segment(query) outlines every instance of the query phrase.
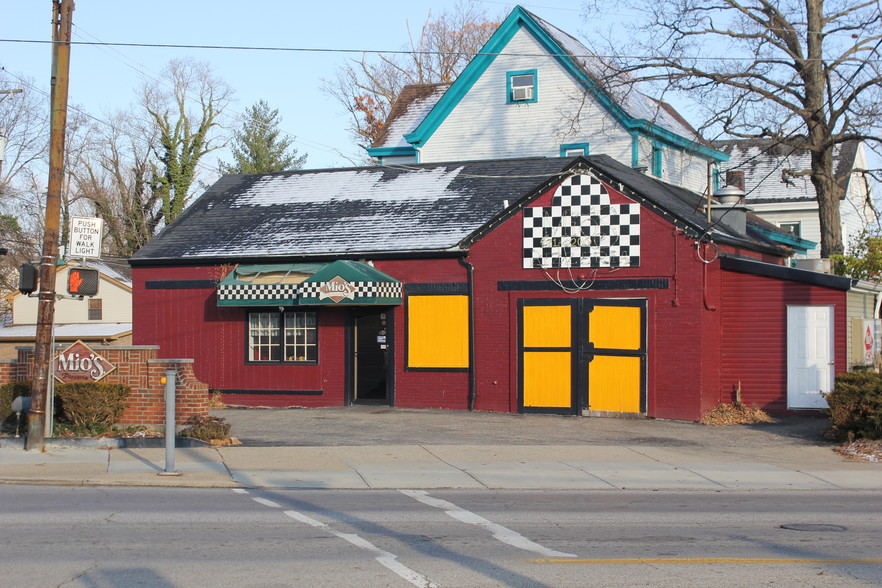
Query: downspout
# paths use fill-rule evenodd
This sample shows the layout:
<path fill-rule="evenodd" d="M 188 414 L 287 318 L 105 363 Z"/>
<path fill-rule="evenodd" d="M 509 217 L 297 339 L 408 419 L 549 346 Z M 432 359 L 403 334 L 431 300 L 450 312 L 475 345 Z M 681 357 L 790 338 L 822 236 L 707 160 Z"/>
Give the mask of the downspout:
<path fill-rule="evenodd" d="M 468 261 L 466 257 L 462 257 L 457 261 L 467 269 L 468 309 L 469 358 L 469 380 L 468 403 L 468 411 L 475 411 L 476 391 L 475 350 L 475 344 L 474 297 L 474 266 Z"/>

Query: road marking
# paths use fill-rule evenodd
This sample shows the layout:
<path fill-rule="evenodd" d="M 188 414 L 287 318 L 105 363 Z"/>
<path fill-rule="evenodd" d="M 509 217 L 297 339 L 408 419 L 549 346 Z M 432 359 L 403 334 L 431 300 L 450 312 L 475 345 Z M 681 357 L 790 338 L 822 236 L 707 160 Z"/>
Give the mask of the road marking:
<path fill-rule="evenodd" d="M 412 584 L 421 588 L 438 588 L 440 587 L 426 577 L 397 561 L 397 556 L 379 548 L 370 542 L 356 534 L 343 533 L 335 530 L 326 524 L 297 511 L 289 510 L 283 513 L 291 518 L 323 530 L 346 541 L 355 546 L 375 554 L 375 559 L 382 565 Z M 280 508 L 281 505 L 273 501 L 261 497 L 249 496 L 257 503 L 274 508 Z M 232 490 L 239 494 L 249 494 L 248 490 L 237 488 Z"/>
<path fill-rule="evenodd" d="M 264 498 L 251 496 L 252 500 L 266 506 L 273 508 L 281 508 L 281 505 L 273 501 Z"/>
<path fill-rule="evenodd" d="M 882 559 L 870 558 L 847 558 L 843 559 L 829 558 L 742 558 L 714 558 L 688 557 L 686 558 L 621 558 L 599 559 L 550 559 L 534 560 L 529 563 L 548 564 L 616 565 L 649 564 L 655 565 L 662 564 L 676 564 L 680 565 L 701 564 L 819 564 L 857 564 L 878 565 L 882 564 Z"/>
<path fill-rule="evenodd" d="M 444 510 L 448 516 L 467 524 L 477 525 L 490 531 L 495 539 L 519 549 L 534 552 L 547 557 L 560 557 L 575 558 L 577 554 L 572 554 L 549 549 L 530 540 L 519 533 L 484 518 L 474 513 L 447 501 L 429 496 L 427 491 L 419 490 L 402 490 L 400 492 L 426 505 Z"/>
<path fill-rule="evenodd" d="M 370 542 L 356 534 L 342 533 L 317 520 L 297 511 L 288 510 L 283 513 L 294 519 L 325 531 L 350 543 L 355 546 L 375 554 L 375 559 L 381 564 L 412 584 L 422 588 L 438 588 L 438 585 L 434 583 L 424 576 L 397 561 L 397 556 L 379 548 Z"/>

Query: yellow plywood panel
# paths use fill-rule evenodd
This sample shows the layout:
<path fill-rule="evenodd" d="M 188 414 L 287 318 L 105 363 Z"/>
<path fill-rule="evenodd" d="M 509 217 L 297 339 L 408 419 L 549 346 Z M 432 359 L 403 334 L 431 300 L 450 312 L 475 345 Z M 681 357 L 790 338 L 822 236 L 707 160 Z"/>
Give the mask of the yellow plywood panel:
<path fill-rule="evenodd" d="M 524 406 L 549 407 L 570 407 L 572 403 L 572 389 L 571 352 L 524 352 L 523 357 L 523 390 Z"/>
<path fill-rule="evenodd" d="M 572 324 L 571 317 L 571 308 L 568 304 L 558 306 L 525 306 L 523 309 L 524 347 L 553 347 L 570 348 L 572 344 L 571 328 Z"/>
<path fill-rule="evenodd" d="M 597 306 L 588 314 L 589 328 L 589 341 L 594 344 L 595 348 L 604 349 L 640 350 L 641 346 L 641 334 L 642 330 L 641 317 L 642 308 L 627 306 Z"/>
<path fill-rule="evenodd" d="M 640 401 L 641 383 L 641 360 L 637 357 L 626 357 L 596 356 L 589 364 L 589 379 L 588 402 L 591 410 L 636 413 L 641 411 Z"/>
<path fill-rule="evenodd" d="M 408 366 L 414 368 L 469 368 L 468 296 L 411 296 L 407 298 L 408 310 Z"/>

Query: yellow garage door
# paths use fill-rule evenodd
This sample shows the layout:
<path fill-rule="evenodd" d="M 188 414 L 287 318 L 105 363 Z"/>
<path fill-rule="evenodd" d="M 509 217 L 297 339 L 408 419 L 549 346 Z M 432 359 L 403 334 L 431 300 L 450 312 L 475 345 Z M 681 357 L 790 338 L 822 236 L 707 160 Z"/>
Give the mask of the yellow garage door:
<path fill-rule="evenodd" d="M 611 301 L 596 305 L 588 310 L 585 317 L 587 321 L 588 344 L 592 348 L 590 360 L 587 365 L 588 399 L 588 410 L 633 413 L 643 412 L 644 366 L 645 347 L 644 306 L 642 301 L 616 303 Z"/>
<path fill-rule="evenodd" d="M 609 299 L 551 300 L 521 300 L 520 321 L 520 409 L 526 412 L 578 413 L 583 410 L 624 413 L 645 413 L 646 304 L 645 300 L 615 300 Z"/>
<path fill-rule="evenodd" d="M 567 408 L 572 407 L 573 381 L 573 363 L 572 308 L 569 304 L 545 305 L 524 306 L 522 310 L 522 407 Z"/>

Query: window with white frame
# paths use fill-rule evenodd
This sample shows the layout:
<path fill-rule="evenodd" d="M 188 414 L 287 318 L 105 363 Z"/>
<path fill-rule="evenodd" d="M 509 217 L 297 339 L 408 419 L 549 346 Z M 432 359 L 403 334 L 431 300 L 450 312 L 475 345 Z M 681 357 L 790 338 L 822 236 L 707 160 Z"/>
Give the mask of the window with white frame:
<path fill-rule="evenodd" d="M 318 333 L 316 312 L 310 312 L 284 310 L 248 312 L 248 362 L 277 362 L 281 363 L 314 362 L 318 360 Z"/>
<path fill-rule="evenodd" d="M 801 237 L 801 222 L 783 222 L 778 224 L 779 228 L 786 232 L 795 237 Z"/>
<path fill-rule="evenodd" d="M 527 70 L 523 71 L 515 71 L 507 73 L 507 103 L 528 103 L 537 101 L 537 75 L 536 70 Z"/>
<path fill-rule="evenodd" d="M 589 155 L 589 143 L 572 143 L 570 144 L 564 144 L 560 145 L 560 157 L 566 157 L 585 156 Z"/>

